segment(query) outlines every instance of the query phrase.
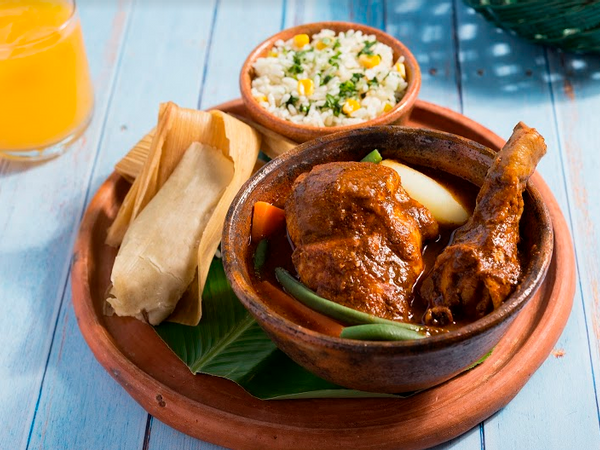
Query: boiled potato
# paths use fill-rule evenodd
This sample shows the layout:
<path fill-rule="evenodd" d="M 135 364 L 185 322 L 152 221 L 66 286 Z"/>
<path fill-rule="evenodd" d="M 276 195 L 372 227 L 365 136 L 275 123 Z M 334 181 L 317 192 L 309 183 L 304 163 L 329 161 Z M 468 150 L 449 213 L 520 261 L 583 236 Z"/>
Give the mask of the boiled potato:
<path fill-rule="evenodd" d="M 386 159 L 379 163 L 393 169 L 400 175 L 402 181 L 402 185 L 409 195 L 414 199 L 430 210 L 437 221 L 442 224 L 461 225 L 467 221 L 469 217 L 469 213 L 463 205 L 459 203 L 448 189 L 438 182 L 426 175 L 394 160 Z"/>

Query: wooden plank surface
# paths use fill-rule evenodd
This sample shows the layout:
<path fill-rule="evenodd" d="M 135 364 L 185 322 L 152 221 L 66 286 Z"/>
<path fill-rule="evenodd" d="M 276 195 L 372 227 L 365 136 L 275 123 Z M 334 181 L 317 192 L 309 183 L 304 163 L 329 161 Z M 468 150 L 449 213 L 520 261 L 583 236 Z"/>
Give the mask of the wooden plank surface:
<path fill-rule="evenodd" d="M 466 8 L 457 8 L 457 33 L 459 40 L 463 113 L 481 123 L 505 138 L 510 135 L 512 128 L 519 120 L 537 128 L 547 141 L 548 151 L 538 168 L 552 190 L 569 220 L 569 203 L 565 187 L 565 179 L 560 169 L 562 157 L 555 124 L 546 53 L 545 48 L 529 44 L 516 37 L 495 29 L 482 18 Z M 534 377 L 508 406 L 485 423 L 484 432 L 486 448 L 600 448 L 597 417 L 595 413 L 595 395 L 590 364 L 581 298 L 578 293 L 569 323 L 561 339 L 556 346 L 555 355 L 549 358 Z M 530 417 L 525 423 L 523 417 Z"/>
<path fill-rule="evenodd" d="M 573 231 L 579 275 L 580 297 L 585 321 L 579 326 L 587 332 L 580 345 L 587 348 L 592 370 L 589 375 L 593 377 L 595 396 L 587 399 L 579 399 L 594 404 L 595 408 L 588 405 L 580 405 L 575 409 L 582 418 L 589 416 L 595 423 L 594 429 L 586 435 L 590 444 L 597 445 L 600 422 L 599 392 L 600 382 L 600 203 L 597 196 L 600 189 L 600 156 L 598 152 L 599 139 L 598 133 L 600 102 L 600 58 L 580 55 L 566 55 L 552 50 L 549 54 L 549 66 L 552 76 L 550 80 L 553 94 L 556 122 L 559 132 L 562 168 L 565 178 L 565 186 L 569 202 L 571 224 Z M 584 366 L 580 370 L 585 371 Z"/>
<path fill-rule="evenodd" d="M 61 334 L 54 334 L 58 313 L 67 289 L 66 282 L 71 254 L 71 249 L 83 210 L 86 188 L 95 157 L 96 149 L 102 135 L 103 117 L 108 105 L 121 46 L 123 42 L 130 5 L 110 1 L 101 7 L 94 4 L 80 6 L 83 20 L 95 24 L 86 28 L 87 49 L 96 92 L 96 108 L 95 117 L 85 135 L 67 155 L 44 164 L 33 166 L 6 161 L 0 162 L 0 303 L 6 313 L 0 316 L 0 395 L 3 405 L 0 409 L 0 449 L 26 448 L 36 411 L 41 387 L 46 375 L 46 365 L 53 338 L 61 339 Z"/>
<path fill-rule="evenodd" d="M 210 49 L 204 70 L 206 78 L 198 99 L 199 107 L 206 108 L 240 96 L 239 91 L 239 73 L 242 65 L 247 56 L 253 48 L 265 39 L 279 30 L 281 26 L 283 6 L 283 0 L 265 0 L 253 3 L 251 9 L 245 0 L 226 0 L 218 2 L 214 12 L 214 27 L 212 32 Z"/>
<path fill-rule="evenodd" d="M 386 15 L 386 31 L 405 43 L 415 56 L 420 66 L 422 75 L 422 85 L 419 97 L 423 99 L 454 110 L 461 112 L 461 102 L 456 50 L 456 39 L 453 32 L 455 19 L 455 9 L 453 0 L 388 0 L 385 7 Z"/>
<path fill-rule="evenodd" d="M 217 1 L 212 15 L 212 32 L 204 72 L 205 80 L 199 93 L 195 94 L 199 108 L 207 108 L 239 96 L 238 82 L 240 69 L 248 53 L 263 40 L 278 31 L 281 26 L 283 10 L 283 0 L 266 0 L 254 3 L 252 8 L 242 7 L 247 3 L 242 0 Z M 212 450 L 222 448 L 199 441 L 173 429 L 153 418 L 151 424 L 151 430 L 149 434 L 147 448 L 160 450 L 169 448 L 176 449 L 191 449 Z"/>
<path fill-rule="evenodd" d="M 418 98 L 461 112 L 461 99 L 459 85 L 459 73 L 457 63 L 457 41 L 453 33 L 456 10 L 453 0 L 419 0 L 407 2 L 400 0 L 387 0 L 385 7 L 385 30 L 407 45 L 418 61 L 422 74 L 422 87 Z M 477 450 L 483 447 L 481 426 L 477 426 L 453 441 L 438 446 L 437 450 Z"/>
<path fill-rule="evenodd" d="M 210 34 L 211 17 L 215 2 L 199 3 L 187 9 L 183 16 L 179 5 L 159 2 L 138 5 L 130 16 L 126 34 L 127 39 L 122 48 L 109 108 L 100 118 L 104 123 L 104 132 L 95 166 L 90 180 L 88 174 L 89 193 L 93 194 L 101 182 L 112 172 L 114 163 L 145 133 L 155 124 L 160 101 L 172 100 L 186 107 L 195 107 L 202 78 L 205 56 Z M 150 422 L 149 415 L 132 400 L 95 360 L 81 336 L 74 316 L 68 287 L 59 320 L 37 413 L 32 428 L 30 448 L 110 449 L 115 448 L 142 448 Z M 88 2 L 96 9 L 104 8 L 100 2 Z M 94 19 L 89 16 L 90 24 L 85 30 L 94 28 Z M 80 189 L 85 192 L 85 185 Z"/>
<path fill-rule="evenodd" d="M 238 96 L 237 78 L 241 64 L 252 47 L 281 28 L 314 21 L 350 20 L 382 28 L 409 45 L 421 65 L 424 83 L 419 97 L 464 113 L 506 138 L 518 119 L 538 128 L 546 138 L 550 149 L 539 169 L 556 196 L 572 228 L 577 252 L 579 286 L 571 318 L 553 354 L 507 407 L 480 426 L 438 449 L 600 449 L 599 411 L 597 389 L 600 370 L 600 202 L 595 198 L 599 188 L 600 158 L 596 149 L 600 95 L 600 60 L 596 57 L 566 55 L 529 44 L 497 30 L 456 0 L 263 0 L 251 3 L 240 0 L 204 0 L 200 2 L 110 1 L 80 0 L 79 5 L 97 95 L 95 117 L 83 140 L 65 156 L 37 167 L 0 161 L 0 305 L 11 312 L 0 317 L 0 397 L 4 400 L 0 413 L 0 448 L 84 448 L 195 449 L 216 450 L 220 447 L 194 440 L 149 417 L 95 361 L 78 331 L 71 304 L 68 274 L 71 247 L 85 203 L 110 172 L 115 161 L 154 124 L 159 102 L 169 99 L 187 107 L 207 107 Z"/>

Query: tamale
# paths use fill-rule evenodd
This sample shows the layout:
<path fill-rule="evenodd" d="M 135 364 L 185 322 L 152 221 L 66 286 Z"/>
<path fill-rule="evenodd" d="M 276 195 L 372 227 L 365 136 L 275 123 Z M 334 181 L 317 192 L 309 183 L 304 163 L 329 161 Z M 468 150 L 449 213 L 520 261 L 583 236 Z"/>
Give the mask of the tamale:
<path fill-rule="evenodd" d="M 136 144 L 115 166 L 115 171 L 132 184 L 141 172 L 149 154 L 152 142 L 156 129 L 153 129 L 141 139 Z"/>
<path fill-rule="evenodd" d="M 139 175 L 135 180 L 108 232 L 106 243 L 112 246 L 119 246 L 130 223 L 143 209 L 169 177 L 185 151 L 194 142 L 201 142 L 220 149 L 225 153 L 228 143 L 224 135 L 211 140 L 203 139 L 209 132 L 212 120 L 211 115 L 203 111 L 192 110 L 180 108 L 172 102 L 160 104 L 159 120 L 151 144 L 149 154 Z"/>
<path fill-rule="evenodd" d="M 141 172 L 148 155 L 151 141 L 155 130 L 152 130 L 133 147 L 115 166 L 115 171 L 132 184 Z M 256 172 L 266 164 L 266 161 L 257 158 L 252 173 Z"/>
<path fill-rule="evenodd" d="M 250 175 L 257 159 L 260 141 L 260 135 L 249 126 L 222 112 L 206 112 L 181 108 L 171 102 L 161 105 L 158 124 L 151 137 L 147 136 L 138 143 L 137 148 L 151 142 L 146 158 L 141 151 L 137 152 L 137 160 L 144 160 L 143 166 L 135 172 L 135 164 L 128 169 L 134 181 L 109 231 L 106 242 L 110 245 L 118 246 L 125 235 L 129 235 L 128 229 L 167 180 L 181 159 L 185 150 L 192 142 L 198 142 L 218 149 L 233 162 L 234 174 L 229 185 L 218 202 L 199 239 L 196 243 L 196 251 L 202 249 L 201 256 L 194 255 L 193 261 L 198 263 L 198 275 L 189 287 L 189 280 L 180 280 L 176 291 L 186 290 L 175 310 L 166 320 L 188 325 L 197 325 L 201 316 L 201 295 L 212 258 L 220 241 L 225 214 L 235 194 Z M 165 205 L 161 213 L 167 215 L 171 214 L 171 205 Z M 202 170 L 211 170 L 209 165 Z M 138 232 L 144 232 L 137 226 Z M 189 254 L 181 258 L 190 258 Z"/>
<path fill-rule="evenodd" d="M 111 276 L 112 288 L 107 300 L 119 316 L 133 316 L 157 325 L 172 313 L 182 295 L 196 275 L 198 244 L 210 221 L 219 202 L 234 178 L 234 163 L 219 149 L 194 142 L 186 151 L 170 176 L 129 227 L 116 258 Z"/>
<path fill-rule="evenodd" d="M 233 116 L 255 129 L 261 134 L 262 150 L 269 158 L 273 159 L 283 154 L 299 145 L 298 143 L 287 138 L 243 116 L 237 115 L 233 115 Z"/>
<path fill-rule="evenodd" d="M 244 142 L 245 145 L 229 145 L 229 157 L 234 161 L 235 171 L 233 178 L 219 202 L 203 234 L 198 247 L 198 270 L 199 292 L 203 291 L 212 259 L 219 245 L 226 215 L 230 205 L 238 191 L 251 175 L 258 155 L 259 139 L 255 136 L 255 141 L 251 142 L 249 133 L 251 129 L 244 125 L 238 120 L 227 114 L 220 111 L 211 111 L 210 113 L 215 121 L 219 124 L 216 128 L 221 128 L 225 130 L 225 135 L 233 142 Z"/>
<path fill-rule="evenodd" d="M 156 129 L 153 129 L 140 140 L 115 166 L 115 171 L 132 183 L 138 177 L 141 172 L 145 162 L 148 157 Z M 232 116 L 236 118 L 255 129 L 261 135 L 261 148 L 264 153 L 272 159 L 277 157 L 298 145 L 297 143 L 288 139 L 283 136 L 264 127 L 244 117 L 237 115 Z M 258 170 L 263 164 L 259 163 L 255 166 L 254 171 Z"/>

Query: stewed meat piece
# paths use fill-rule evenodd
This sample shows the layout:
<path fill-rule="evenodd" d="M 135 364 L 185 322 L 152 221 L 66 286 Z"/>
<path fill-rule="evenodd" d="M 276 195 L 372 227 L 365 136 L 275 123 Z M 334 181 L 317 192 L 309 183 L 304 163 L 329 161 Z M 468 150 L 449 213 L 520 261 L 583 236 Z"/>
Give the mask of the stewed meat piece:
<path fill-rule="evenodd" d="M 309 172 L 298 177 L 285 207 L 288 232 L 295 246 L 292 259 L 302 282 L 325 298 L 355 309 L 389 319 L 410 320 L 410 303 L 413 288 L 423 269 L 422 241 L 438 236 L 438 226 L 430 211 L 411 198 L 401 186 L 400 177 L 394 170 L 384 166 L 363 162 L 334 162 L 316 166 Z"/>
<path fill-rule="evenodd" d="M 453 241 L 437 258 L 434 267 L 424 280 L 420 291 L 423 299 L 429 303 L 424 321 L 430 325 L 442 325 L 452 322 L 457 316 L 474 320 L 499 307 L 519 282 L 521 270 L 517 246 L 519 239 L 519 223 L 523 210 L 523 191 L 538 162 L 547 151 L 543 137 L 534 129 L 520 123 L 514 129 L 512 136 L 497 156 L 488 173 L 478 196 L 475 210 L 469 221 L 455 232 Z"/>

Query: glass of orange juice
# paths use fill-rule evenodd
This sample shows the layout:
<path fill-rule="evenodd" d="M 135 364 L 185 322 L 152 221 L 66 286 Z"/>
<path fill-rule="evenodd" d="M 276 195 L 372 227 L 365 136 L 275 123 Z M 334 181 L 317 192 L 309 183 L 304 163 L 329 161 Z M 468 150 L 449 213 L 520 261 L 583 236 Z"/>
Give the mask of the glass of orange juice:
<path fill-rule="evenodd" d="M 80 24 L 74 0 L 0 0 L 0 156 L 18 159 L 37 160 L 48 159 L 65 151 L 84 131 L 91 118 L 93 107 L 93 92 Z"/>

